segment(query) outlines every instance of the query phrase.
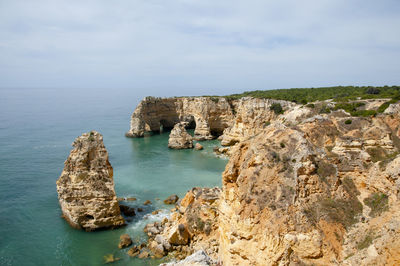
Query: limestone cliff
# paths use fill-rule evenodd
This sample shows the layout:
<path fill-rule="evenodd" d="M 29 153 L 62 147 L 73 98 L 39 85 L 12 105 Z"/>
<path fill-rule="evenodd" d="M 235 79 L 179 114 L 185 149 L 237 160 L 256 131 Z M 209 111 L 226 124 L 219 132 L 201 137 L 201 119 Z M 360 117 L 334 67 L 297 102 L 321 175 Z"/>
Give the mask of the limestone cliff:
<path fill-rule="evenodd" d="M 112 228 L 124 225 L 125 221 L 121 215 L 114 188 L 113 175 L 113 169 L 108 159 L 108 154 L 103 142 L 103 136 L 94 130 L 75 139 L 72 149 L 68 158 L 65 162 L 65 167 L 60 177 L 57 181 L 57 189 L 59 201 L 63 215 L 67 222 L 73 227 L 90 231 L 102 228 Z"/>
<path fill-rule="evenodd" d="M 219 207 L 219 258 L 228 265 L 288 265 L 292 263 L 320 265 L 398 265 L 400 257 L 399 251 L 400 225 L 398 219 L 400 183 L 399 179 L 400 157 L 398 153 L 398 134 L 400 118 L 398 113 L 390 116 L 382 115 L 370 118 L 360 118 L 350 117 L 340 111 L 327 115 L 318 115 L 295 126 L 287 126 L 277 122 L 265 128 L 261 133 L 246 141 L 241 142 L 235 146 L 230 160 L 223 175 L 223 190 Z"/>
<path fill-rule="evenodd" d="M 283 110 L 293 110 L 293 106 L 301 106 L 290 102 L 266 99 L 260 99 L 248 97 L 237 100 L 231 100 L 221 97 L 192 97 L 170 98 L 162 98 L 146 97 L 136 108 L 131 118 L 130 130 L 125 135 L 129 137 L 142 137 L 147 132 L 158 132 L 162 129 L 172 129 L 174 125 L 180 122 L 189 122 L 188 128 L 194 128 L 194 138 L 197 140 L 204 140 L 220 137 L 222 140 L 221 144 L 225 146 L 229 146 L 234 144 L 258 133 L 264 128 L 265 124 L 275 119 L 279 116 L 270 108 L 272 104 L 279 103 L 283 108 Z"/>
<path fill-rule="evenodd" d="M 128 136 L 142 136 L 147 131 L 159 131 L 161 126 L 169 128 L 182 121 L 191 124 L 195 129 L 195 138 L 204 139 L 219 137 L 221 144 L 230 147 L 216 148 L 216 152 L 229 155 L 230 159 L 223 174 L 223 191 L 197 188 L 188 192 L 172 213 L 169 221 L 151 225 L 146 229 L 150 237 L 149 246 L 159 257 L 170 253 L 181 259 L 201 249 L 214 260 L 229 265 L 398 265 L 400 261 L 400 200 L 400 124 L 399 103 L 391 104 L 385 112 L 363 117 L 355 117 L 336 107 L 336 103 L 331 100 L 305 105 L 268 99 L 244 98 L 237 100 L 206 97 L 190 97 L 186 98 L 147 98 L 140 103 L 132 116 L 131 127 Z M 377 110 L 387 99 L 358 100 L 354 105 L 369 110 Z M 276 110 L 272 107 L 278 104 L 282 109 Z M 210 202 L 205 195 L 209 195 L 213 191 Z"/>
<path fill-rule="evenodd" d="M 144 136 L 145 132 L 158 132 L 162 129 L 172 129 L 175 124 L 182 121 L 190 123 L 189 127 L 195 128 L 194 136 L 198 140 L 211 139 L 222 134 L 223 130 L 229 126 L 233 118 L 233 113 L 228 101 L 222 97 L 215 100 L 209 97 L 192 97 L 170 98 L 164 98 L 146 97 L 136 108 L 131 118 L 130 129 L 125 135 L 129 137 L 140 137 Z"/>

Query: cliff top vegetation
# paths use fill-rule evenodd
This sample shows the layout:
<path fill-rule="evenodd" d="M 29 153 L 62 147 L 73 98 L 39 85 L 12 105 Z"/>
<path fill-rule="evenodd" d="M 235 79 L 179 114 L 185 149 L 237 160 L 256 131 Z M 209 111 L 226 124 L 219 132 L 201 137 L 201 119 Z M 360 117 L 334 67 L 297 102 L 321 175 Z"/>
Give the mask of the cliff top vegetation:
<path fill-rule="evenodd" d="M 364 99 L 385 98 L 390 98 L 395 101 L 400 100 L 400 86 L 387 86 L 379 87 L 365 86 L 361 87 L 353 86 L 335 86 L 333 87 L 307 88 L 277 89 L 273 90 L 263 90 L 247 91 L 240 94 L 233 94 L 224 97 L 231 100 L 243 98 L 244 97 L 264 98 L 269 99 L 284 100 L 294 102 L 301 104 L 306 104 L 309 102 L 322 101 L 330 99 L 333 99 L 337 102 L 345 102 L 355 100 L 358 98 Z"/>

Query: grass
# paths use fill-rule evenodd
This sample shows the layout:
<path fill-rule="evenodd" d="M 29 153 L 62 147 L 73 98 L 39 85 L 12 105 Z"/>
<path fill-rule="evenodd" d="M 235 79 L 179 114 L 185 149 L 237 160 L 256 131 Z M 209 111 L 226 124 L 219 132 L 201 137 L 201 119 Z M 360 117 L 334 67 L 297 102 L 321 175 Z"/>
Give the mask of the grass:
<path fill-rule="evenodd" d="M 371 208 L 371 210 L 369 214 L 371 217 L 375 217 L 388 210 L 388 197 L 386 194 L 382 193 L 373 193 L 373 194 L 368 197 L 369 198 L 364 199 L 364 204 L 365 204 Z"/>

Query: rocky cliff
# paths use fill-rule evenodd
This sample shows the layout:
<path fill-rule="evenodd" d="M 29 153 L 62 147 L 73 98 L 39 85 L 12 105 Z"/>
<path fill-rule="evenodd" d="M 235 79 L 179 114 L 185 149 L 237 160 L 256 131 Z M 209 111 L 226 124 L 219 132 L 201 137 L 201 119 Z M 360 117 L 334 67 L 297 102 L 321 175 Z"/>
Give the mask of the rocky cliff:
<path fill-rule="evenodd" d="M 285 101 L 252 98 L 248 97 L 237 100 L 227 100 L 226 98 L 200 97 L 160 98 L 146 97 L 136 108 L 132 115 L 130 129 L 125 135 L 129 137 L 142 137 L 147 132 L 158 132 L 162 129 L 172 129 L 174 125 L 180 122 L 188 122 L 187 128 L 194 128 L 194 138 L 197 140 L 204 140 L 220 137 L 222 140 L 221 144 L 227 146 L 232 145 L 248 137 L 256 134 L 261 131 L 267 122 L 276 119 L 277 115 L 271 108 L 271 104 L 278 103 L 286 110 L 291 110 L 296 104 Z"/>
<path fill-rule="evenodd" d="M 64 218 L 73 227 L 90 231 L 102 228 L 112 228 L 124 225 L 125 221 L 121 215 L 114 188 L 113 175 L 113 169 L 108 159 L 108 154 L 103 142 L 103 136 L 94 130 L 77 138 L 72 144 L 73 148 L 69 156 L 65 162 L 65 166 L 60 177 L 57 181 L 57 189 L 59 201 Z"/>
<path fill-rule="evenodd" d="M 189 128 L 195 128 L 194 137 L 198 140 L 211 139 L 222 134 L 225 128 L 227 128 L 233 119 L 233 113 L 228 101 L 222 98 L 218 98 L 214 99 L 209 97 L 192 97 L 170 98 L 164 98 L 146 97 L 136 108 L 131 118 L 130 129 L 125 135 L 129 137 L 140 137 L 144 136 L 145 132 L 158 132 L 163 129 L 172 129 L 175 124 L 182 121 L 189 123 Z"/>
<path fill-rule="evenodd" d="M 400 265 L 400 259 L 400 154 L 400 108 L 398 103 L 390 105 L 384 113 L 371 116 L 355 117 L 335 106 L 333 101 L 320 102 L 307 106 L 281 101 L 274 101 L 263 99 L 243 98 L 226 104 L 225 128 L 220 137 L 223 145 L 231 146 L 228 154 L 230 159 L 223 174 L 222 192 L 215 191 L 213 199 L 209 202 L 205 196 L 210 192 L 199 188 L 189 191 L 173 212 L 170 219 L 158 228 L 159 235 L 150 235 L 150 247 L 160 245 L 157 240 L 170 245 L 163 255 L 173 252 L 179 259 L 202 249 L 214 260 L 229 265 Z M 378 108 L 385 100 L 369 100 L 357 105 Z M 205 104 L 219 104 L 209 99 L 195 98 Z M 283 109 L 277 112 L 271 107 L 278 102 Z M 177 118 L 181 122 L 190 112 Z"/>
<path fill-rule="evenodd" d="M 398 150 L 399 126 L 400 119 L 399 114 L 388 116 L 384 115 L 370 118 L 355 118 L 338 112 L 332 114 L 314 117 L 292 127 L 277 123 L 272 124 L 252 139 L 237 145 L 223 175 L 223 191 L 219 207 L 220 255 L 221 260 L 229 265 L 271 265 L 295 263 L 320 265 L 334 264 L 363 265 L 399 264 L 399 254 L 400 224 L 397 220 L 399 204 L 400 177 L 397 169 L 400 169 Z"/>

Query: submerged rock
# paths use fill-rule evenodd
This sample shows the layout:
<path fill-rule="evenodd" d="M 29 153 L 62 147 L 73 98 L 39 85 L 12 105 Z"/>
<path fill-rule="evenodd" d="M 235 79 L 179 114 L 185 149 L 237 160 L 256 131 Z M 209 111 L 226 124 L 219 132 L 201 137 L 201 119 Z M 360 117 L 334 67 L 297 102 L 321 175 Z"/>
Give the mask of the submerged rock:
<path fill-rule="evenodd" d="M 146 205 L 150 205 L 153 203 L 149 200 L 147 200 L 142 204 Z"/>
<path fill-rule="evenodd" d="M 184 122 L 176 123 L 170 134 L 168 143 L 168 147 L 174 149 L 189 149 L 193 148 L 193 138 L 190 134 L 189 135 L 184 127 L 188 124 Z"/>
<path fill-rule="evenodd" d="M 120 241 L 118 247 L 120 249 L 122 249 L 130 246 L 131 244 L 132 246 L 132 241 L 129 235 L 128 234 L 124 234 L 120 236 Z"/>
<path fill-rule="evenodd" d="M 135 213 L 135 209 L 125 205 L 121 205 L 119 206 L 122 213 L 126 216 L 133 216 L 137 215 Z"/>
<path fill-rule="evenodd" d="M 121 259 L 113 256 L 115 255 L 111 254 L 107 254 L 109 255 L 106 255 L 102 258 L 104 258 L 104 261 L 106 264 L 115 262 Z"/>
<path fill-rule="evenodd" d="M 171 195 L 167 198 L 164 200 L 165 205 L 166 204 L 174 204 L 178 201 L 179 197 L 175 194 L 172 194 L 174 195 Z"/>
<path fill-rule="evenodd" d="M 125 200 L 130 201 L 135 201 L 138 200 L 134 197 L 129 197 Z"/>
<path fill-rule="evenodd" d="M 113 169 L 108 159 L 108 154 L 103 142 L 103 138 L 101 134 L 95 131 L 91 131 L 90 133 L 86 133 L 76 139 L 73 144 L 73 149 L 65 162 L 65 166 L 57 183 L 58 198 L 64 218 L 73 227 L 90 231 L 102 228 L 112 228 L 124 225 L 125 221 L 121 215 L 117 199 L 114 188 L 113 175 Z"/>

